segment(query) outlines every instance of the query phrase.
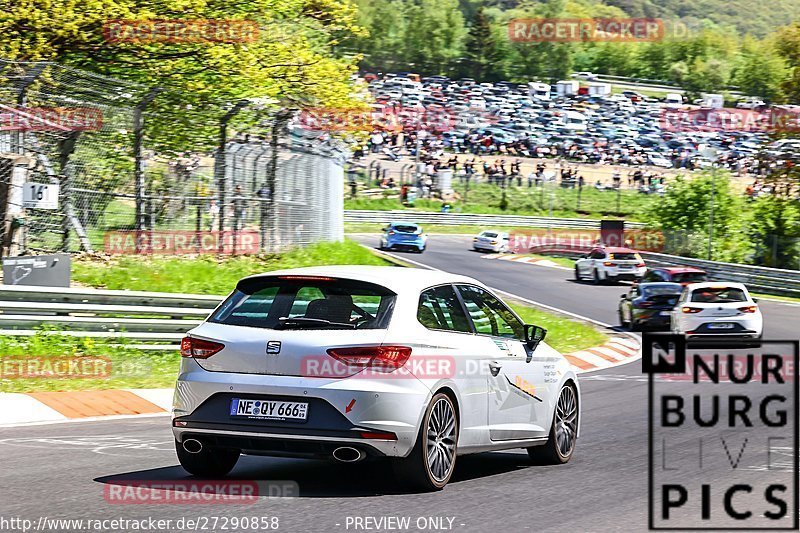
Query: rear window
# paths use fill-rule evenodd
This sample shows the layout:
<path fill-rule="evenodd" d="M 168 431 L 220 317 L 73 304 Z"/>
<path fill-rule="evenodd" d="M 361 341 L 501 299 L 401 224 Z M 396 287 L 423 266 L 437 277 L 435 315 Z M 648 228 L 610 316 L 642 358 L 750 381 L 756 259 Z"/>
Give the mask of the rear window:
<path fill-rule="evenodd" d="M 694 290 L 691 296 L 691 301 L 701 303 L 722 303 L 741 302 L 748 301 L 744 291 L 738 288 L 723 287 L 721 288 L 710 288 L 702 288 Z"/>
<path fill-rule="evenodd" d="M 213 314 L 209 322 L 232 325 L 274 329 L 385 329 L 388 325 L 394 306 L 396 294 L 382 286 L 360 281 L 319 277 L 287 276 L 286 277 L 256 278 L 239 282 L 235 291 Z"/>
<path fill-rule="evenodd" d="M 649 287 L 645 288 L 643 292 L 645 296 L 647 296 L 676 295 L 676 296 L 681 293 L 682 288 L 678 287 L 658 286 L 653 287 Z"/>
<path fill-rule="evenodd" d="M 679 283 L 695 283 L 700 282 L 707 281 L 707 274 L 700 272 L 688 272 L 684 273 L 676 273 L 671 276 L 672 281 Z"/>
<path fill-rule="evenodd" d="M 620 260 L 636 260 L 641 261 L 640 257 L 636 253 L 622 252 L 616 252 L 609 254 L 609 259 Z"/>
<path fill-rule="evenodd" d="M 392 227 L 393 230 L 398 232 L 405 233 L 413 233 L 417 232 L 419 228 L 417 226 L 409 225 L 397 225 Z"/>
<path fill-rule="evenodd" d="M 484 232 L 483 231 L 482 236 L 490 238 L 495 238 L 499 235 L 497 233 L 493 232 Z"/>

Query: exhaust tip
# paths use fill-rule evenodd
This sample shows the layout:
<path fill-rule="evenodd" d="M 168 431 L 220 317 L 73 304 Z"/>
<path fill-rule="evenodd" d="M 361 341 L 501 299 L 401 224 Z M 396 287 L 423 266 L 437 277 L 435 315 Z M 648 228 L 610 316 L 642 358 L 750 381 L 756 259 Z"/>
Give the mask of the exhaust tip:
<path fill-rule="evenodd" d="M 340 462 L 349 463 L 358 462 L 366 457 L 366 453 L 358 449 L 351 447 L 338 447 L 333 452 L 333 458 Z"/>
<path fill-rule="evenodd" d="M 185 451 L 189 453 L 196 454 L 201 452 L 203 448 L 202 444 L 199 440 L 190 438 L 183 441 L 182 445 Z"/>

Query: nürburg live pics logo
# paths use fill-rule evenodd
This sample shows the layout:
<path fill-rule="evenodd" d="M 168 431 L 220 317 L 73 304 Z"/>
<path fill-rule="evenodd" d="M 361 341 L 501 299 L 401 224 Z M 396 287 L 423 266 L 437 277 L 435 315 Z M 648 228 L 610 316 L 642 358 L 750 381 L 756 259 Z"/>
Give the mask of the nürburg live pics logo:
<path fill-rule="evenodd" d="M 798 530 L 800 506 L 798 499 L 798 341 L 749 339 L 732 341 L 687 340 L 683 335 L 644 333 L 643 338 L 643 372 L 648 374 L 649 418 L 648 436 L 649 530 L 711 530 L 724 531 L 747 530 Z"/>

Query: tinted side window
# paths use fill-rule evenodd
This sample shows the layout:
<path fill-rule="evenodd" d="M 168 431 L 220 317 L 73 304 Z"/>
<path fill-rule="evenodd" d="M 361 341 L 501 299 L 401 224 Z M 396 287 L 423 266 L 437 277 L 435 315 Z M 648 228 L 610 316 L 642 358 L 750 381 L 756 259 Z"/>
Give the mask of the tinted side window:
<path fill-rule="evenodd" d="M 467 309 L 471 317 L 477 333 L 519 339 L 524 339 L 523 325 L 503 303 L 491 294 L 479 287 L 460 285 L 458 287 Z"/>
<path fill-rule="evenodd" d="M 420 323 L 428 329 L 445 330 L 472 333 L 469 323 L 452 286 L 448 285 L 429 289 L 421 293 L 418 307 L 417 318 Z"/>

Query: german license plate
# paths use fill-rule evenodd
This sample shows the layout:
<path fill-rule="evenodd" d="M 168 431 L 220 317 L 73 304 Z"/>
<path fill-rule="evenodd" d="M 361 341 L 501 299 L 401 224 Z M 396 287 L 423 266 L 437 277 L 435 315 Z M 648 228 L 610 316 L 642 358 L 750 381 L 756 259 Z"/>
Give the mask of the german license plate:
<path fill-rule="evenodd" d="M 274 420 L 306 420 L 308 413 L 308 403 L 251 399 L 241 399 L 235 398 L 231 400 L 230 411 L 230 416 L 255 419 Z"/>
<path fill-rule="evenodd" d="M 713 323 L 708 325 L 709 330 L 710 329 L 732 329 L 734 326 L 734 324 L 728 323 Z"/>

